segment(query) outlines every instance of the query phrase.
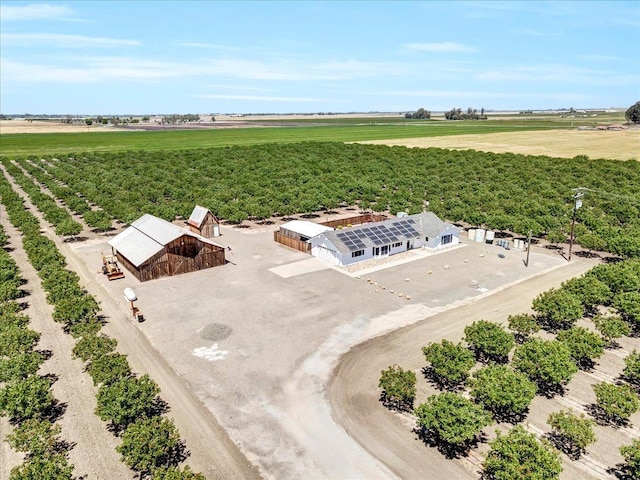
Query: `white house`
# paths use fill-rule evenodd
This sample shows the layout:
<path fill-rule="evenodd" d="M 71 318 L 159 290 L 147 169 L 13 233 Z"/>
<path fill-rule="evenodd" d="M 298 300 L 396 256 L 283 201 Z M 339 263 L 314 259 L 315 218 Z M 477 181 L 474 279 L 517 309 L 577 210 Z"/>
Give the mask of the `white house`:
<path fill-rule="evenodd" d="M 453 225 L 442 221 L 435 214 L 428 212 L 419 214 L 355 226 L 350 228 L 320 233 L 309 240 L 311 244 L 311 254 L 316 257 L 324 259 L 336 265 L 343 266 L 374 258 L 385 257 L 416 248 L 425 248 L 437 250 L 459 244 L 459 229 Z"/>

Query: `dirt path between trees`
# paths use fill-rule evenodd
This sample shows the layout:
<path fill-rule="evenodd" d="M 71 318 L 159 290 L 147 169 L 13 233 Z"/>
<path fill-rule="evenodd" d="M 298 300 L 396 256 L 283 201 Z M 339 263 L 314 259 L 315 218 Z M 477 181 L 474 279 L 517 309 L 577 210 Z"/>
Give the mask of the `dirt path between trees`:
<path fill-rule="evenodd" d="M 118 341 L 117 351 L 127 356 L 133 371 L 139 374 L 148 373 L 161 389 L 161 396 L 169 406 L 168 417 L 173 419 L 190 454 L 186 463 L 190 465 L 194 471 L 200 471 L 209 479 L 247 479 L 260 478 L 259 473 L 240 451 L 221 427 L 213 415 L 191 391 L 182 379 L 134 325 L 127 312 L 122 309 L 95 279 L 95 272 L 90 270 L 77 256 L 70 246 L 62 241 L 47 224 L 37 210 L 29 201 L 20 187 L 9 177 L 10 184 L 25 200 L 25 205 L 40 219 L 42 230 L 56 245 L 65 256 L 68 263 L 67 267 L 79 275 L 82 286 L 99 300 L 102 314 L 106 317 L 107 323 L 103 329 L 105 333 Z M 95 464 L 88 470 L 101 472 L 104 477 L 89 477 L 93 478 L 131 478 L 130 472 L 126 476 L 112 475 L 118 470 L 112 469 L 101 470 L 100 464 Z M 66 377 L 78 377 L 77 372 L 60 367 L 56 372 L 61 380 Z M 107 433 L 106 428 L 93 413 L 95 402 L 94 396 L 94 406 L 89 408 L 86 414 L 94 417 L 101 424 L 101 428 Z M 92 386 L 90 378 L 86 376 L 88 385 L 81 385 L 83 391 L 88 390 L 87 386 Z M 80 439 L 69 436 L 65 440 L 79 443 Z M 86 455 L 87 461 L 91 461 L 92 455 Z M 23 260 L 18 265 L 23 268 Z"/>
<path fill-rule="evenodd" d="M 88 374 L 84 370 L 83 362 L 78 359 L 72 359 L 73 337 L 64 333 L 60 324 L 55 323 L 52 317 L 53 307 L 46 302 L 46 297 L 36 270 L 32 267 L 22 246 L 20 233 L 7 219 L 6 211 L 2 205 L 0 212 L 3 227 L 10 239 L 10 246 L 14 249 L 10 253 L 20 268 L 22 278 L 27 281 L 25 288 L 31 293 L 25 298 L 29 305 L 26 311 L 30 318 L 29 328 L 42 334 L 37 349 L 52 352 L 52 356 L 44 362 L 38 373 L 42 375 L 52 374 L 59 378 L 52 384 L 52 392 L 55 398 L 66 407 L 62 416 L 57 422 L 62 428 L 60 438 L 72 444 L 69 454 L 69 461 L 75 465 L 74 473 L 77 477 L 91 479 L 133 478 L 132 472 L 121 462 L 115 448 L 120 441 L 108 431 L 104 423 L 94 414 L 97 390 Z M 3 467 L 2 478 L 8 478 L 9 471 Z"/>
<path fill-rule="evenodd" d="M 418 384 L 425 381 L 420 372 L 425 363 L 421 348 L 431 341 L 440 341 L 443 337 L 455 342 L 462 340 L 465 325 L 480 319 L 504 322 L 508 315 L 530 311 L 531 301 L 537 294 L 559 285 L 562 281 L 582 274 L 593 266 L 593 262 L 575 260 L 571 264 L 525 281 L 492 295 L 423 320 L 419 323 L 357 345 L 342 357 L 332 376 L 327 389 L 327 396 L 331 406 L 333 418 L 340 425 L 372 455 L 381 461 L 402 479 L 434 478 L 443 479 L 477 478 L 478 474 L 475 464 L 468 461 L 448 460 L 434 449 L 429 448 L 412 433 L 413 422 L 386 409 L 379 400 L 378 382 L 381 371 L 396 363 L 417 373 Z"/>

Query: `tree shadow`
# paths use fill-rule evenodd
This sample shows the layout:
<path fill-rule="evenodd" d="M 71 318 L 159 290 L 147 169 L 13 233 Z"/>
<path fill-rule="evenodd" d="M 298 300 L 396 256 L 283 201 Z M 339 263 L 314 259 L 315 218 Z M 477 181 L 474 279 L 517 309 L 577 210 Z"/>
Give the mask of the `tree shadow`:
<path fill-rule="evenodd" d="M 49 374 L 42 375 L 42 378 L 49 380 L 51 385 L 58 381 L 59 377 L 57 374 L 53 373 L 47 373 Z"/>
<path fill-rule="evenodd" d="M 53 352 L 50 350 L 36 350 L 36 353 L 38 353 L 42 356 L 43 360 L 44 361 L 48 360 L 53 357 Z"/>
<path fill-rule="evenodd" d="M 562 330 L 567 330 L 571 328 L 575 322 L 566 321 L 562 322 L 553 321 L 547 317 L 543 316 L 537 316 L 536 321 L 540 327 L 540 328 L 549 333 L 556 334 Z"/>
<path fill-rule="evenodd" d="M 440 390 L 459 391 L 464 389 L 464 380 L 458 381 L 453 381 L 447 378 L 437 374 L 434 369 L 430 366 L 425 366 L 421 371 L 425 379 L 430 383 L 435 386 Z"/>
<path fill-rule="evenodd" d="M 380 396 L 379 400 L 386 408 L 390 410 L 394 410 L 400 412 L 413 412 L 414 408 L 414 399 L 406 400 L 400 400 L 393 397 L 388 396 L 384 390 Z"/>
<path fill-rule="evenodd" d="M 499 423 L 508 423 L 514 425 L 518 424 L 525 420 L 529 412 L 529 407 L 521 412 L 514 412 L 507 409 L 498 409 L 490 410 L 495 420 Z"/>
<path fill-rule="evenodd" d="M 153 401 L 149 412 L 149 416 L 158 416 L 169 412 L 170 408 L 169 404 L 164 400 L 161 397 L 157 396 Z"/>
<path fill-rule="evenodd" d="M 565 395 L 566 389 L 562 384 L 557 384 L 555 383 L 551 384 L 541 381 L 537 381 L 536 384 L 537 388 L 537 392 L 545 397 L 545 398 L 550 399 L 554 398 L 557 395 L 561 397 Z"/>
<path fill-rule="evenodd" d="M 491 354 L 487 353 L 480 349 L 472 347 L 469 347 L 474 354 L 476 360 L 486 365 L 489 364 L 504 364 L 508 362 L 508 355 L 501 355 Z"/>
<path fill-rule="evenodd" d="M 18 294 L 16 300 L 18 299 L 22 299 L 28 297 L 32 295 L 32 290 L 28 289 L 24 289 L 22 288 L 18 290 Z M 22 283 L 22 285 L 26 284 L 26 282 L 24 283 Z"/>
<path fill-rule="evenodd" d="M 564 453 L 572 460 L 577 460 L 587 451 L 583 448 L 579 448 L 574 445 L 564 436 L 556 432 L 551 431 L 544 435 L 556 448 Z"/>
<path fill-rule="evenodd" d="M 620 418 L 620 417 L 608 415 L 603 409 L 596 404 L 590 404 L 585 407 L 585 409 L 594 419 L 598 425 L 603 426 L 609 426 L 615 429 L 625 427 L 629 425 L 629 420 Z"/>
<path fill-rule="evenodd" d="M 629 467 L 624 463 L 620 463 L 608 468 L 606 471 L 608 474 L 613 476 L 619 480 L 637 480 L 637 477 L 633 473 L 629 471 Z"/>
<path fill-rule="evenodd" d="M 581 371 L 590 372 L 594 369 L 596 364 L 594 360 L 589 358 L 582 358 L 577 361 L 576 364 Z"/>
<path fill-rule="evenodd" d="M 447 459 L 457 459 L 468 456 L 471 449 L 476 447 L 480 443 L 486 443 L 487 439 L 486 435 L 482 431 L 471 440 L 459 445 L 455 445 L 444 441 L 432 432 L 421 426 L 413 428 L 413 431 L 423 443 L 430 447 L 435 448 Z"/>
<path fill-rule="evenodd" d="M 88 237 L 84 236 L 70 236 L 72 237 L 68 237 L 64 238 L 63 242 L 66 243 L 71 243 L 82 242 L 88 240 Z"/>
<path fill-rule="evenodd" d="M 67 402 L 60 402 L 57 400 L 55 400 L 52 405 L 47 408 L 43 413 L 43 418 L 53 423 L 60 419 L 64 414 L 68 406 Z"/>

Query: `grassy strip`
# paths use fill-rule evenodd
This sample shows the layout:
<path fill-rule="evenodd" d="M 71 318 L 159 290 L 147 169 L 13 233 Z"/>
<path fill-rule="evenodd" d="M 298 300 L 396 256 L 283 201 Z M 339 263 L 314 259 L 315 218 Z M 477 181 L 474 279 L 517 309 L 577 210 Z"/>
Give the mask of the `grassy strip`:
<path fill-rule="evenodd" d="M 135 131 L 34 134 L 2 134 L 0 156 L 12 156 L 50 153 L 69 153 L 83 151 L 167 150 L 230 146 L 235 145 L 255 145 L 269 143 L 295 143 L 308 141 L 319 142 L 331 141 L 348 142 L 391 139 L 508 132 L 565 128 L 559 124 L 550 122 L 517 124 L 502 122 L 438 122 L 411 124 L 336 126 L 244 128 L 193 130 Z"/>

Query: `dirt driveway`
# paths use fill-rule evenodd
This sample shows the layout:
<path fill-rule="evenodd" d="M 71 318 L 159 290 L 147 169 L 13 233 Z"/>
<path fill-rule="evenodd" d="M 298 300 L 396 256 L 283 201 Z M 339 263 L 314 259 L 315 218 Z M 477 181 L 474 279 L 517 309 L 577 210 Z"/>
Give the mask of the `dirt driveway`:
<path fill-rule="evenodd" d="M 432 256 L 422 251 L 411 252 L 414 258 L 352 276 L 273 242 L 271 227 L 261 231 L 224 228 L 218 243 L 232 247 L 228 265 L 194 273 L 140 283 L 130 274 L 123 280 L 108 282 L 99 272 L 94 274 L 94 282 L 125 312 L 127 307 L 121 291 L 131 286 L 139 297 L 138 305 L 148 320 L 135 325 L 210 410 L 251 462 L 268 478 L 287 479 L 310 478 L 394 478 L 394 473 L 374 458 L 334 422 L 324 389 L 340 356 L 362 341 L 419 321 L 436 313 L 488 296 L 526 278 L 565 267 L 566 261 L 544 249 L 533 249 L 529 268 L 524 266 L 525 253 L 472 242 Z M 101 251 L 107 251 L 106 238 L 70 245 L 89 271 L 98 269 Z"/>

